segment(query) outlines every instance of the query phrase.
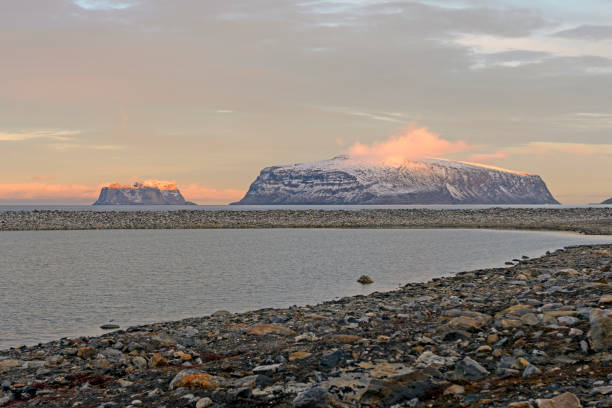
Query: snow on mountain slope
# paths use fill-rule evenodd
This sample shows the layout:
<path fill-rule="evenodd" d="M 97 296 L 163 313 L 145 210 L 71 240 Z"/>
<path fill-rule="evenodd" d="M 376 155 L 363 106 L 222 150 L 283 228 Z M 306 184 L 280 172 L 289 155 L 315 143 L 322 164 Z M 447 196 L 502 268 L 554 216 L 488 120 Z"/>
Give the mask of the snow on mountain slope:
<path fill-rule="evenodd" d="M 147 185 L 137 182 L 132 186 L 127 186 L 113 185 L 102 188 L 98 200 L 92 205 L 189 205 L 194 203 L 187 202 L 176 187 L 168 188 Z"/>
<path fill-rule="evenodd" d="M 558 204 L 540 177 L 482 165 L 438 159 L 426 159 L 418 161 L 406 161 L 399 167 L 373 164 L 347 156 L 339 156 L 332 159 L 308 163 L 270 167 L 263 169 L 242 200 L 234 204 L 250 205 L 259 204 L 462 204 Z"/>

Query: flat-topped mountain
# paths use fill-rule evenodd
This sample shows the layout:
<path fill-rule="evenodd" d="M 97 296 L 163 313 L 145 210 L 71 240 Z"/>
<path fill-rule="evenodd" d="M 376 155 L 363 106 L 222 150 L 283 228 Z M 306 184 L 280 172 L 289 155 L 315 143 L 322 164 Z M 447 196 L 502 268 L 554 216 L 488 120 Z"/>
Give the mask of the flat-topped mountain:
<path fill-rule="evenodd" d="M 241 205 L 300 204 L 324 205 L 359 204 L 559 204 L 551 194 L 542 179 L 538 176 L 483 165 L 439 159 L 425 159 L 417 161 L 406 161 L 400 166 L 377 164 L 347 156 L 339 156 L 332 159 L 309 163 L 264 168 L 241 200 L 235 204 Z"/>
<path fill-rule="evenodd" d="M 106 187 L 102 187 L 98 200 L 92 205 L 196 205 L 193 203 L 186 201 L 175 184 L 171 183 L 145 182 L 136 182 L 132 185 L 121 185 L 118 183 L 114 183 Z"/>

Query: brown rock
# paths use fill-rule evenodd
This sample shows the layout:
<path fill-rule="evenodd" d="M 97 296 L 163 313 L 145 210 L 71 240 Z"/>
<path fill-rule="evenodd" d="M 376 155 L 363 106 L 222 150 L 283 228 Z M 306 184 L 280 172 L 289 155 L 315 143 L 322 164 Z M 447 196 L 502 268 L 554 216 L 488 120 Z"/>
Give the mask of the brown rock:
<path fill-rule="evenodd" d="M 533 408 L 532 404 L 529 402 L 525 401 L 522 401 L 518 402 L 514 402 L 507 405 L 507 408 Z"/>
<path fill-rule="evenodd" d="M 333 335 L 326 338 L 326 342 L 329 343 L 333 343 L 346 344 L 355 343 L 360 341 L 364 339 L 363 338 L 355 335 L 344 335 L 340 334 L 342 335 Z"/>
<path fill-rule="evenodd" d="M 289 355 L 289 361 L 302 360 L 309 358 L 312 354 L 307 352 L 299 351 L 298 351 Z"/>
<path fill-rule="evenodd" d="M 499 335 L 495 333 L 488 335 L 487 342 L 489 344 L 494 344 L 498 342 L 499 340 Z"/>
<path fill-rule="evenodd" d="M 455 384 L 453 384 L 444 391 L 444 395 L 461 395 L 465 393 L 465 388 L 462 386 Z"/>
<path fill-rule="evenodd" d="M 471 317 L 465 316 L 461 316 L 453 318 L 449 321 L 448 325 L 453 328 L 463 330 L 470 330 L 474 331 L 479 330 L 482 326 L 486 324 L 486 321 L 476 319 Z"/>
<path fill-rule="evenodd" d="M 580 401 L 576 395 L 570 392 L 567 392 L 551 399 L 537 399 L 538 408 L 582 408 Z"/>
<path fill-rule="evenodd" d="M 612 303 L 612 295 L 603 295 L 599 300 L 599 304 L 603 305 L 607 305 Z"/>
<path fill-rule="evenodd" d="M 293 330 L 276 324 L 256 324 L 247 330 L 247 334 L 252 335 L 265 335 L 272 334 L 288 336 L 294 336 L 297 334 Z"/>
<path fill-rule="evenodd" d="M 498 322 L 498 327 L 500 327 L 504 329 L 508 329 L 521 327 L 524 323 L 520 320 L 512 319 L 503 319 Z"/>
<path fill-rule="evenodd" d="M 6 371 L 16 367 L 20 367 L 23 363 L 19 360 L 3 360 L 5 361 L 0 361 L 0 373 L 2 373 Z"/>
<path fill-rule="evenodd" d="M 149 361 L 150 366 L 153 368 L 167 366 L 168 364 L 167 360 L 160 354 L 155 352 Z"/>
<path fill-rule="evenodd" d="M 497 313 L 495 316 L 497 318 L 510 315 L 519 315 L 526 312 L 526 310 L 533 309 L 532 305 L 518 304 L 512 306 Z"/>
<path fill-rule="evenodd" d="M 169 386 L 171 390 L 182 387 L 186 387 L 195 390 L 215 390 L 219 388 L 223 382 L 221 378 L 205 373 L 194 370 L 183 370 L 174 377 Z"/>
<path fill-rule="evenodd" d="M 90 346 L 85 346 L 87 347 L 82 347 L 78 349 L 77 354 L 77 356 L 83 359 L 90 359 L 94 358 L 97 354 L 96 349 Z"/>
<path fill-rule="evenodd" d="M 612 314 L 606 310 L 598 309 L 592 309 L 589 318 L 590 324 L 591 326 L 588 334 L 591 340 L 594 351 L 605 351 L 612 348 Z"/>

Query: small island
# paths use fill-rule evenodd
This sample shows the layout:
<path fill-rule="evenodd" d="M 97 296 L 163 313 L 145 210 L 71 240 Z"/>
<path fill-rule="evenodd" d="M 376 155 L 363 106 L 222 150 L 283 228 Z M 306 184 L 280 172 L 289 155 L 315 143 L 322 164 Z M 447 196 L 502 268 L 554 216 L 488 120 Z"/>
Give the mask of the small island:
<path fill-rule="evenodd" d="M 153 182 L 137 182 L 132 185 L 122 185 L 118 183 L 114 183 L 102 188 L 98 200 L 92 205 L 198 205 L 185 200 L 175 183 Z"/>

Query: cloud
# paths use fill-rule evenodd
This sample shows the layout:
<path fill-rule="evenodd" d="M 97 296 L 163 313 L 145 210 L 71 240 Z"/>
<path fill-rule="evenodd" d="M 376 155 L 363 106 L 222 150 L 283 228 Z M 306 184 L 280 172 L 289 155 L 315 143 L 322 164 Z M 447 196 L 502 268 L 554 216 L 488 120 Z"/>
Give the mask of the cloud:
<path fill-rule="evenodd" d="M 164 190 L 170 190 L 179 189 L 181 193 L 187 201 L 194 201 L 203 204 L 224 204 L 238 200 L 243 197 L 246 192 L 242 190 L 226 189 L 221 190 L 207 187 L 197 183 L 185 184 L 179 184 L 174 181 L 167 181 L 152 179 L 137 181 L 132 184 L 127 184 L 123 185 L 117 182 L 109 183 L 104 183 L 102 186 L 114 188 L 133 188 L 134 186 L 155 187 Z"/>
<path fill-rule="evenodd" d="M 506 158 L 507 154 L 501 151 L 497 151 L 499 152 L 489 153 L 476 153 L 471 155 L 467 160 L 471 162 L 487 162 L 491 160 L 498 159 Z"/>
<path fill-rule="evenodd" d="M 552 35 L 556 37 L 594 40 L 603 40 L 612 39 L 612 26 L 608 25 L 584 25 L 573 28 L 561 31 L 555 33 Z"/>
<path fill-rule="evenodd" d="M 10 184 L 0 184 L 0 200 L 18 200 L 37 201 L 48 200 L 50 201 L 63 200 L 67 202 L 72 201 L 78 201 L 94 199 L 97 195 L 99 191 L 97 187 L 78 185 L 48 184 L 36 182 L 32 183 Z"/>
<path fill-rule="evenodd" d="M 612 144 L 590 144 L 578 143 L 556 142 L 548 142 L 534 141 L 523 145 L 501 149 L 508 155 L 520 154 L 525 155 L 538 155 L 563 153 L 582 156 L 598 156 L 602 155 L 607 156 L 612 155 Z"/>
<path fill-rule="evenodd" d="M 81 132 L 77 130 L 41 130 L 37 131 L 8 132 L 0 132 L 0 141 L 23 141 L 35 139 L 48 139 L 58 141 L 68 141 L 73 140 L 72 136 L 79 135 Z"/>
<path fill-rule="evenodd" d="M 0 184 L 0 200 L 9 201 L 38 202 L 85 203 L 93 202 L 98 196 L 101 188 L 106 186 L 121 187 L 132 187 L 132 185 L 122 185 L 118 183 L 103 183 L 96 186 L 92 186 L 73 184 L 52 184 L 41 182 L 31 182 L 28 183 Z M 232 189 L 219 189 L 209 188 L 197 183 L 178 185 L 173 182 L 154 180 L 144 180 L 141 184 L 147 186 L 152 186 L 164 189 L 171 189 L 178 188 L 186 200 L 196 202 L 200 204 L 225 204 L 238 200 L 244 196 L 245 191 Z M 35 180 L 43 180 L 48 178 L 40 176 L 35 176 Z"/>
<path fill-rule="evenodd" d="M 199 204 L 226 204 L 230 202 L 237 201 L 241 199 L 245 195 L 246 191 L 233 189 L 226 189 L 218 190 L 220 189 L 209 188 L 199 184 L 190 184 L 179 186 L 181 192 L 187 201 L 193 201 Z"/>
<path fill-rule="evenodd" d="M 427 128 L 408 127 L 399 135 L 382 142 L 375 142 L 368 146 L 358 142 L 353 145 L 349 150 L 349 154 L 353 157 L 374 163 L 378 163 L 388 165 L 400 165 L 407 160 L 415 160 L 430 157 L 439 157 L 447 154 L 454 153 L 465 152 L 473 148 L 463 141 L 458 141 L 454 142 L 443 139 L 438 135 L 429 131 Z"/>
<path fill-rule="evenodd" d="M 129 8 L 134 6 L 138 3 L 118 0 L 75 0 L 74 3 L 78 6 L 83 9 L 90 10 L 121 10 Z"/>

